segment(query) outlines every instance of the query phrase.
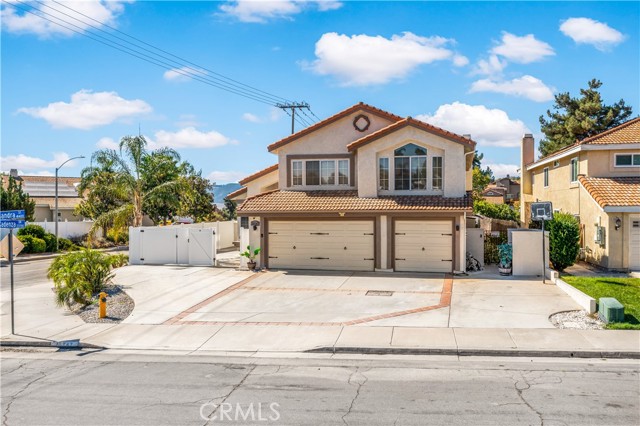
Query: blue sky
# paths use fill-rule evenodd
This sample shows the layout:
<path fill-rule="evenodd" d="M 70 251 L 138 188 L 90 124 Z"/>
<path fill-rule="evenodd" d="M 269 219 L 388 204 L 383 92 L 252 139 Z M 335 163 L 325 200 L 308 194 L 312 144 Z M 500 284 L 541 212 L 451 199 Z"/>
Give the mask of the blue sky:
<path fill-rule="evenodd" d="M 640 2 L 356 2 L 352 1 L 110 2 L 89 1 L 64 3 L 48 2 L 44 5 L 24 0 L 2 1 L 2 138 L 0 170 L 16 168 L 25 174 L 52 174 L 55 167 L 71 156 L 84 155 L 88 158 L 66 164 L 61 175 L 78 175 L 96 149 L 113 146 L 122 136 L 138 134 L 138 127 L 154 147 L 171 146 L 212 180 L 222 183 L 235 181 L 276 161 L 265 147 L 290 133 L 290 118 L 271 105 L 242 97 L 185 77 L 181 72 L 209 81 L 217 73 L 285 99 L 308 102 L 315 116 L 324 118 L 361 101 L 400 115 L 417 117 L 454 132 L 471 134 L 497 176 L 514 173 L 519 161 L 519 140 L 525 131 L 540 137 L 538 117 L 553 105 L 553 94 L 568 91 L 574 96 L 592 78 L 601 79 L 604 101 L 610 104 L 622 98 L 640 113 L 639 61 Z M 86 37 L 134 37 L 196 64 L 185 70 L 177 64 L 161 68 L 108 47 Z M 20 9 L 53 15 L 74 23 L 82 34 L 73 33 Z M 59 13 L 60 12 L 88 21 L 106 34 Z M 91 22 L 74 11 L 96 19 Z"/>

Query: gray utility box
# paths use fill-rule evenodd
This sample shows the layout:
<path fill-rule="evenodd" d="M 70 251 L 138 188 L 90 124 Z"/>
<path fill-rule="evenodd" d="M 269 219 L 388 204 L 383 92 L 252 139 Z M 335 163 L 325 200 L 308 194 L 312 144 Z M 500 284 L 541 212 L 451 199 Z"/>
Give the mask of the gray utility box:
<path fill-rule="evenodd" d="M 606 298 L 599 298 L 599 318 L 606 323 L 620 322 L 624 322 L 624 307 L 617 299 L 608 297 Z"/>

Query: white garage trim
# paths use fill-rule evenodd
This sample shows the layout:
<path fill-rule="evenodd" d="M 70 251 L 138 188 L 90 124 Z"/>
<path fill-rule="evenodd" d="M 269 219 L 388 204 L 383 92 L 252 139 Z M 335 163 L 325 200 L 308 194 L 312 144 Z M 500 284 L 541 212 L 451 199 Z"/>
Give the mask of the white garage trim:
<path fill-rule="evenodd" d="M 629 269 L 635 271 L 640 271 L 640 216 L 630 216 L 629 219 L 629 250 L 628 254 L 629 258 Z"/>
<path fill-rule="evenodd" d="M 442 218 L 444 219 L 395 219 L 394 224 L 393 239 L 394 271 L 421 272 L 453 272 L 454 258 L 454 219 Z"/>
<path fill-rule="evenodd" d="M 307 220 L 269 220 L 267 227 L 267 248 L 266 259 L 268 268 L 295 269 L 342 270 L 365 271 L 373 271 L 375 264 L 375 247 L 374 220 L 342 220 L 311 219 Z"/>

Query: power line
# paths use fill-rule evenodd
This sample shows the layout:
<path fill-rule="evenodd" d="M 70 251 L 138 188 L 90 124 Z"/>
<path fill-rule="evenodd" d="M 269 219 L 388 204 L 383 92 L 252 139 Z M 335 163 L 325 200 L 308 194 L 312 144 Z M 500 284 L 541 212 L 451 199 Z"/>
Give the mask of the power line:
<path fill-rule="evenodd" d="M 299 103 L 282 103 L 276 104 L 276 107 L 280 108 L 289 113 L 287 110 L 289 109 L 291 110 L 291 114 L 292 119 L 291 124 L 291 134 L 295 133 L 295 126 L 294 122 L 296 119 L 296 112 L 295 114 L 296 109 L 309 109 L 309 104 L 305 102 Z M 304 121 L 300 116 L 300 120 L 298 122 L 302 121 L 305 126 Z"/>

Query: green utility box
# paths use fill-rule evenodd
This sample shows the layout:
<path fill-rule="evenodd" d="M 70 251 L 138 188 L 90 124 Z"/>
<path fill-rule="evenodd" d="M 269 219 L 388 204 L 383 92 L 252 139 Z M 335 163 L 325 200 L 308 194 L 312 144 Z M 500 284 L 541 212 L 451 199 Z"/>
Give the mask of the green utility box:
<path fill-rule="evenodd" d="M 624 322 L 624 307 L 617 299 L 613 298 L 605 297 L 607 298 L 599 298 L 599 318 L 606 323 L 620 322 Z"/>

